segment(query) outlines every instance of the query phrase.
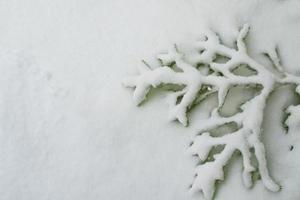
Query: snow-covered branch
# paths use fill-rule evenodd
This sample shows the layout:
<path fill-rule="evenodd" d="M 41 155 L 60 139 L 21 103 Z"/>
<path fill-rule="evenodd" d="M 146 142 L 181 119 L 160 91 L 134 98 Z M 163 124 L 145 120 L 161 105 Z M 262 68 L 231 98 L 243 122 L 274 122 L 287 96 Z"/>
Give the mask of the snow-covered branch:
<path fill-rule="evenodd" d="M 268 97 L 278 84 L 300 84 L 300 78 L 284 72 L 280 64 L 276 51 L 270 53 L 269 58 L 271 59 L 280 75 L 279 76 L 254 60 L 247 53 L 247 48 L 244 40 L 249 31 L 249 25 L 245 24 L 242 28 L 239 33 L 236 40 L 237 48 L 231 48 L 221 44 L 218 37 L 215 33 L 210 32 L 200 41 L 196 42 L 195 49 L 199 53 L 188 58 L 178 50 L 176 46 L 172 47 L 168 53 L 158 55 L 158 59 L 162 62 L 162 66 L 152 70 L 147 66 L 143 66 L 140 70 L 140 74 L 135 76 L 126 78 L 123 83 L 127 87 L 135 88 L 133 98 L 136 104 L 140 104 L 146 97 L 150 89 L 163 84 L 172 84 L 185 86 L 182 89 L 170 94 L 168 98 L 170 107 L 170 120 L 177 120 L 185 126 L 189 123 L 186 114 L 200 94 L 204 99 L 213 92 L 217 93 L 218 101 L 218 106 L 213 110 L 210 118 L 199 123 L 198 131 L 200 135 L 196 136 L 194 143 L 190 146 L 190 152 L 197 155 L 204 163 L 196 167 L 196 177 L 191 188 L 192 191 L 198 190 L 202 191 L 206 199 L 212 199 L 215 191 L 215 182 L 224 178 L 223 168 L 232 156 L 235 151 L 239 151 L 243 158 L 243 181 L 246 187 L 252 187 L 252 172 L 257 169 L 251 162 L 251 153 L 250 149 L 254 149 L 254 154 L 258 162 L 258 169 L 263 183 L 266 188 L 272 191 L 278 191 L 280 187 L 270 176 L 268 171 L 264 146 L 260 139 L 264 110 Z M 228 117 L 222 117 L 219 111 L 225 101 L 229 90 L 236 85 L 245 85 L 259 86 L 262 88 L 259 94 L 243 104 L 240 112 Z M 212 137 L 209 131 L 229 123 L 236 123 L 238 130 L 221 137 Z M 234 73 L 234 70 L 241 65 L 245 65 L 255 72 L 253 75 L 246 76 Z M 218 154 L 214 155 L 214 161 L 207 161 L 207 157 L 214 146 L 224 146 L 224 149 Z M 197 64 L 203 64 L 209 67 L 211 73 L 204 74 L 196 68 Z M 215 61 L 218 56 L 228 57 L 228 61 L 221 63 Z"/>

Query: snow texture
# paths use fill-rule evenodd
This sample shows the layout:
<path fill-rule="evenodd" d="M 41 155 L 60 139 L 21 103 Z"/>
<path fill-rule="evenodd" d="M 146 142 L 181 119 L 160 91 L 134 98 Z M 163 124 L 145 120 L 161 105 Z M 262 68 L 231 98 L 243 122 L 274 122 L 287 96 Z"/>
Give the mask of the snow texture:
<path fill-rule="evenodd" d="M 261 140 L 262 126 L 266 102 L 272 91 L 279 86 L 288 84 L 297 85 L 296 91 L 300 93 L 300 78 L 283 71 L 276 48 L 267 55 L 273 63 L 274 69 L 271 70 L 257 62 L 248 55 L 245 40 L 250 28 L 246 23 L 239 32 L 236 41 L 236 48 L 231 48 L 226 46 L 221 43 L 219 37 L 212 31 L 208 31 L 200 40 L 195 43 L 195 53 L 191 55 L 185 55 L 175 45 L 166 53 L 156 56 L 161 62 L 161 66 L 153 69 L 146 63 L 139 68 L 139 74 L 124 79 L 123 84 L 127 87 L 134 88 L 133 99 L 136 105 L 140 105 L 145 99 L 151 88 L 156 88 L 161 85 L 170 84 L 183 86 L 183 88 L 168 95 L 169 115 L 170 120 L 177 120 L 185 126 L 188 125 L 187 113 L 191 108 L 197 98 L 205 99 L 213 93 L 217 93 L 218 99 L 218 105 L 212 112 L 210 118 L 199 122 L 198 133 L 190 147 L 189 152 L 194 155 L 197 155 L 202 163 L 196 167 L 195 175 L 195 179 L 191 187 L 192 192 L 201 190 L 206 200 L 210 200 L 214 197 L 216 181 L 224 180 L 224 168 L 236 150 L 241 153 L 243 160 L 243 169 L 242 176 L 244 185 L 249 189 L 252 185 L 252 174 L 256 169 L 251 160 L 252 154 L 254 154 L 258 164 L 257 168 L 264 186 L 269 190 L 275 192 L 280 191 L 280 186 L 270 177 L 266 159 L 265 147 Z M 239 85 L 261 87 L 260 93 L 240 106 L 241 111 L 231 116 L 221 116 L 220 110 L 224 104 L 229 90 L 233 87 Z M 285 124 L 289 127 L 293 127 L 300 121 L 300 106 L 292 106 L 287 109 L 290 115 Z M 238 128 L 234 131 L 223 136 L 213 137 L 209 131 L 230 123 L 234 123 Z M 254 74 L 249 75 L 237 74 L 233 71 L 244 64 L 254 72 Z M 221 152 L 213 155 L 213 160 L 207 160 L 212 149 L 217 146 L 224 146 Z M 222 57 L 228 59 L 224 62 L 216 62 L 217 57 Z M 199 70 L 201 66 L 209 70 Z"/>
<path fill-rule="evenodd" d="M 130 92 L 122 87 L 121 80 L 129 74 L 134 74 L 141 58 L 145 59 L 150 66 L 156 66 L 155 54 L 175 43 L 180 51 L 185 52 L 188 60 L 188 51 L 204 30 L 210 29 L 217 33 L 224 45 L 234 47 L 236 38 L 242 25 L 246 23 L 251 24 L 251 30 L 247 37 L 247 46 L 248 54 L 257 61 L 270 69 L 272 63 L 263 55 L 272 53 L 277 47 L 283 69 L 299 76 L 300 50 L 300 0 L 294 0 L 98 0 L 0 0 L 0 117 L 0 200 L 185 200 L 198 200 L 203 198 L 200 192 L 190 195 L 187 189 L 193 180 L 195 166 L 198 162 L 197 157 L 187 156 L 188 145 L 195 137 L 198 122 L 209 117 L 211 109 L 217 106 L 217 97 L 215 93 L 209 96 L 189 112 L 189 126 L 185 127 L 176 122 L 166 123 L 168 116 L 168 108 L 164 103 L 165 92 L 160 89 L 150 91 L 146 105 L 136 108 L 132 100 Z M 258 172 L 254 172 L 254 182 L 251 191 L 244 186 L 240 173 L 243 169 L 241 156 L 236 152 L 225 168 L 225 179 L 219 186 L 214 198 L 218 200 L 300 200 L 300 194 L 300 143 L 299 124 L 284 130 L 282 122 L 288 117 L 283 112 L 290 105 L 299 105 L 299 97 L 294 92 L 294 87 L 287 85 L 274 90 L 267 101 L 263 122 L 261 140 L 265 145 L 268 167 L 271 176 L 281 187 L 280 192 L 269 192 L 258 178 Z M 252 97 L 254 89 L 237 87 L 230 90 L 222 110 L 232 114 L 231 109 L 236 110 L 236 106 Z M 201 70 L 204 74 L 209 71 L 201 66 Z M 210 136 L 218 136 L 216 132 L 212 131 Z"/>

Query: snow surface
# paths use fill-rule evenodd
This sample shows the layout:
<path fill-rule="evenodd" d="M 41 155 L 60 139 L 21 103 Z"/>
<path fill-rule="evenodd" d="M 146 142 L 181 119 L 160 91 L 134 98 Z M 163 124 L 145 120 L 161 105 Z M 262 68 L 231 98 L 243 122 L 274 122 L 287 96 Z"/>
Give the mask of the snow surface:
<path fill-rule="evenodd" d="M 169 123 L 167 119 L 168 109 L 164 102 L 164 93 L 156 92 L 142 107 L 136 108 L 131 99 L 131 93 L 121 86 L 122 77 L 134 73 L 142 58 L 150 63 L 155 62 L 152 58 L 161 50 L 166 50 L 175 42 L 183 45 L 196 40 L 207 26 L 218 32 L 225 43 L 231 46 L 241 25 L 246 22 L 251 25 L 251 32 L 248 38 L 251 55 L 262 64 L 272 66 L 262 54 L 278 47 L 283 67 L 293 73 L 299 72 L 300 32 L 300 2 L 296 0 L 247 0 L 150 0 L 107 1 L 101 0 L 2 0 L 0 4 L 0 143 L 0 198 L 6 200 L 16 199 L 20 200 L 45 199 L 65 200 L 72 199 L 102 200 L 137 199 L 175 200 L 202 199 L 200 194 L 190 195 L 187 190 L 193 179 L 193 170 L 196 163 L 186 152 L 187 146 L 194 137 L 193 128 L 197 127 L 197 120 L 207 117 L 213 103 L 206 102 L 199 106 L 192 112 L 190 127 L 185 128 L 176 123 Z M 300 196 L 298 188 L 300 178 L 299 161 L 299 138 L 296 127 L 286 135 L 281 123 L 284 117 L 283 110 L 289 105 L 298 103 L 290 88 L 285 87 L 272 94 L 266 109 L 263 139 L 266 145 L 267 157 L 271 174 L 283 188 L 279 193 L 272 193 L 263 188 L 261 181 L 256 182 L 253 189 L 249 190 L 244 188 L 240 177 L 241 161 L 239 157 L 235 158 L 228 171 L 226 180 L 219 188 L 215 199 L 268 200 L 299 200 Z M 290 152 L 291 144 L 294 148 Z"/>

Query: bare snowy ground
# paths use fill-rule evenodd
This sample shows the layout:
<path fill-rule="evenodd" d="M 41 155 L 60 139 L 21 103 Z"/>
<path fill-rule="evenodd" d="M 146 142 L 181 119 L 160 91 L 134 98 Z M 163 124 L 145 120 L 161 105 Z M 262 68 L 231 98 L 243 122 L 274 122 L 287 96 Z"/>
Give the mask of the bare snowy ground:
<path fill-rule="evenodd" d="M 187 146 L 194 136 L 193 128 L 197 127 L 197 120 L 207 117 L 210 109 L 217 99 L 212 99 L 212 103 L 204 102 L 191 113 L 191 126 L 187 128 L 167 121 L 167 107 L 164 103 L 164 95 L 158 92 L 151 96 L 152 100 L 137 108 L 132 101 L 131 92 L 121 87 L 122 78 L 134 72 L 142 58 L 154 64 L 154 55 L 176 43 L 183 46 L 197 39 L 203 30 L 210 28 L 219 33 L 224 43 L 232 45 L 240 27 L 247 21 L 251 26 L 251 31 L 247 41 L 250 46 L 250 54 L 261 63 L 270 66 L 269 61 L 261 54 L 278 48 L 284 68 L 293 73 L 299 72 L 300 32 L 300 2 L 296 0 L 277 1 L 215 0 L 210 1 L 198 0 L 151 0 L 108 1 L 84 0 L 5 0 L 0 2 L 0 165 L 0 198 L 6 200 L 16 199 L 20 200 L 45 199 L 66 200 L 83 199 L 136 200 L 140 199 L 175 200 L 202 199 L 200 194 L 190 195 L 187 190 L 193 179 L 193 170 L 197 162 L 186 153 Z M 240 157 L 235 157 L 226 174 L 226 181 L 220 186 L 216 195 L 216 199 L 296 200 L 300 199 L 300 193 L 297 188 L 300 179 L 299 140 L 297 130 L 291 130 L 289 135 L 285 135 L 281 122 L 284 117 L 282 110 L 290 104 L 298 102 L 289 88 L 282 88 L 271 96 L 266 111 L 263 140 L 266 145 L 268 164 L 272 176 L 283 187 L 279 193 L 268 192 L 258 180 L 252 189 L 244 189 L 240 175 L 242 169 Z M 291 144 L 295 148 L 290 151 Z"/>

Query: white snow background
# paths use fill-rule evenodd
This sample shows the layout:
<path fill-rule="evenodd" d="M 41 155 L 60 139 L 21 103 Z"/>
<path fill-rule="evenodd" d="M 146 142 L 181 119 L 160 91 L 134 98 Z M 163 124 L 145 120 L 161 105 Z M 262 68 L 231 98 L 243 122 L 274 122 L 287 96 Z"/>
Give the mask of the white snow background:
<path fill-rule="evenodd" d="M 207 117 L 212 103 L 206 102 L 196 107 L 190 116 L 191 122 L 190 127 L 186 128 L 175 122 L 167 122 L 168 109 L 164 101 L 164 94 L 158 91 L 142 107 L 136 107 L 132 100 L 132 91 L 122 87 L 121 82 L 122 78 L 134 72 L 143 59 L 155 65 L 154 56 L 174 43 L 183 46 L 196 40 L 205 28 L 210 28 L 218 33 L 225 44 L 232 45 L 240 27 L 246 22 L 252 26 L 247 41 L 251 56 L 263 64 L 272 66 L 262 53 L 270 51 L 278 47 L 283 67 L 294 74 L 300 71 L 300 1 L 294 0 L 126 0 L 0 0 L 0 200 L 175 200 L 203 199 L 200 194 L 190 195 L 187 190 L 193 179 L 193 171 L 196 164 L 195 160 L 186 153 L 187 146 L 194 136 L 193 127 L 197 123 L 197 119 Z M 297 130 L 286 136 L 281 123 L 284 116 L 283 109 L 289 105 L 299 102 L 287 86 L 272 94 L 266 109 L 263 140 L 266 145 L 268 163 L 271 175 L 283 187 L 279 193 L 273 193 L 266 190 L 259 181 L 249 190 L 243 186 L 240 174 L 242 168 L 240 158 L 234 159 L 226 175 L 226 180 L 219 185 L 216 196 L 216 200 L 299 200 L 300 168 L 300 138 Z M 290 145 L 294 145 L 294 151 L 289 151 Z"/>

